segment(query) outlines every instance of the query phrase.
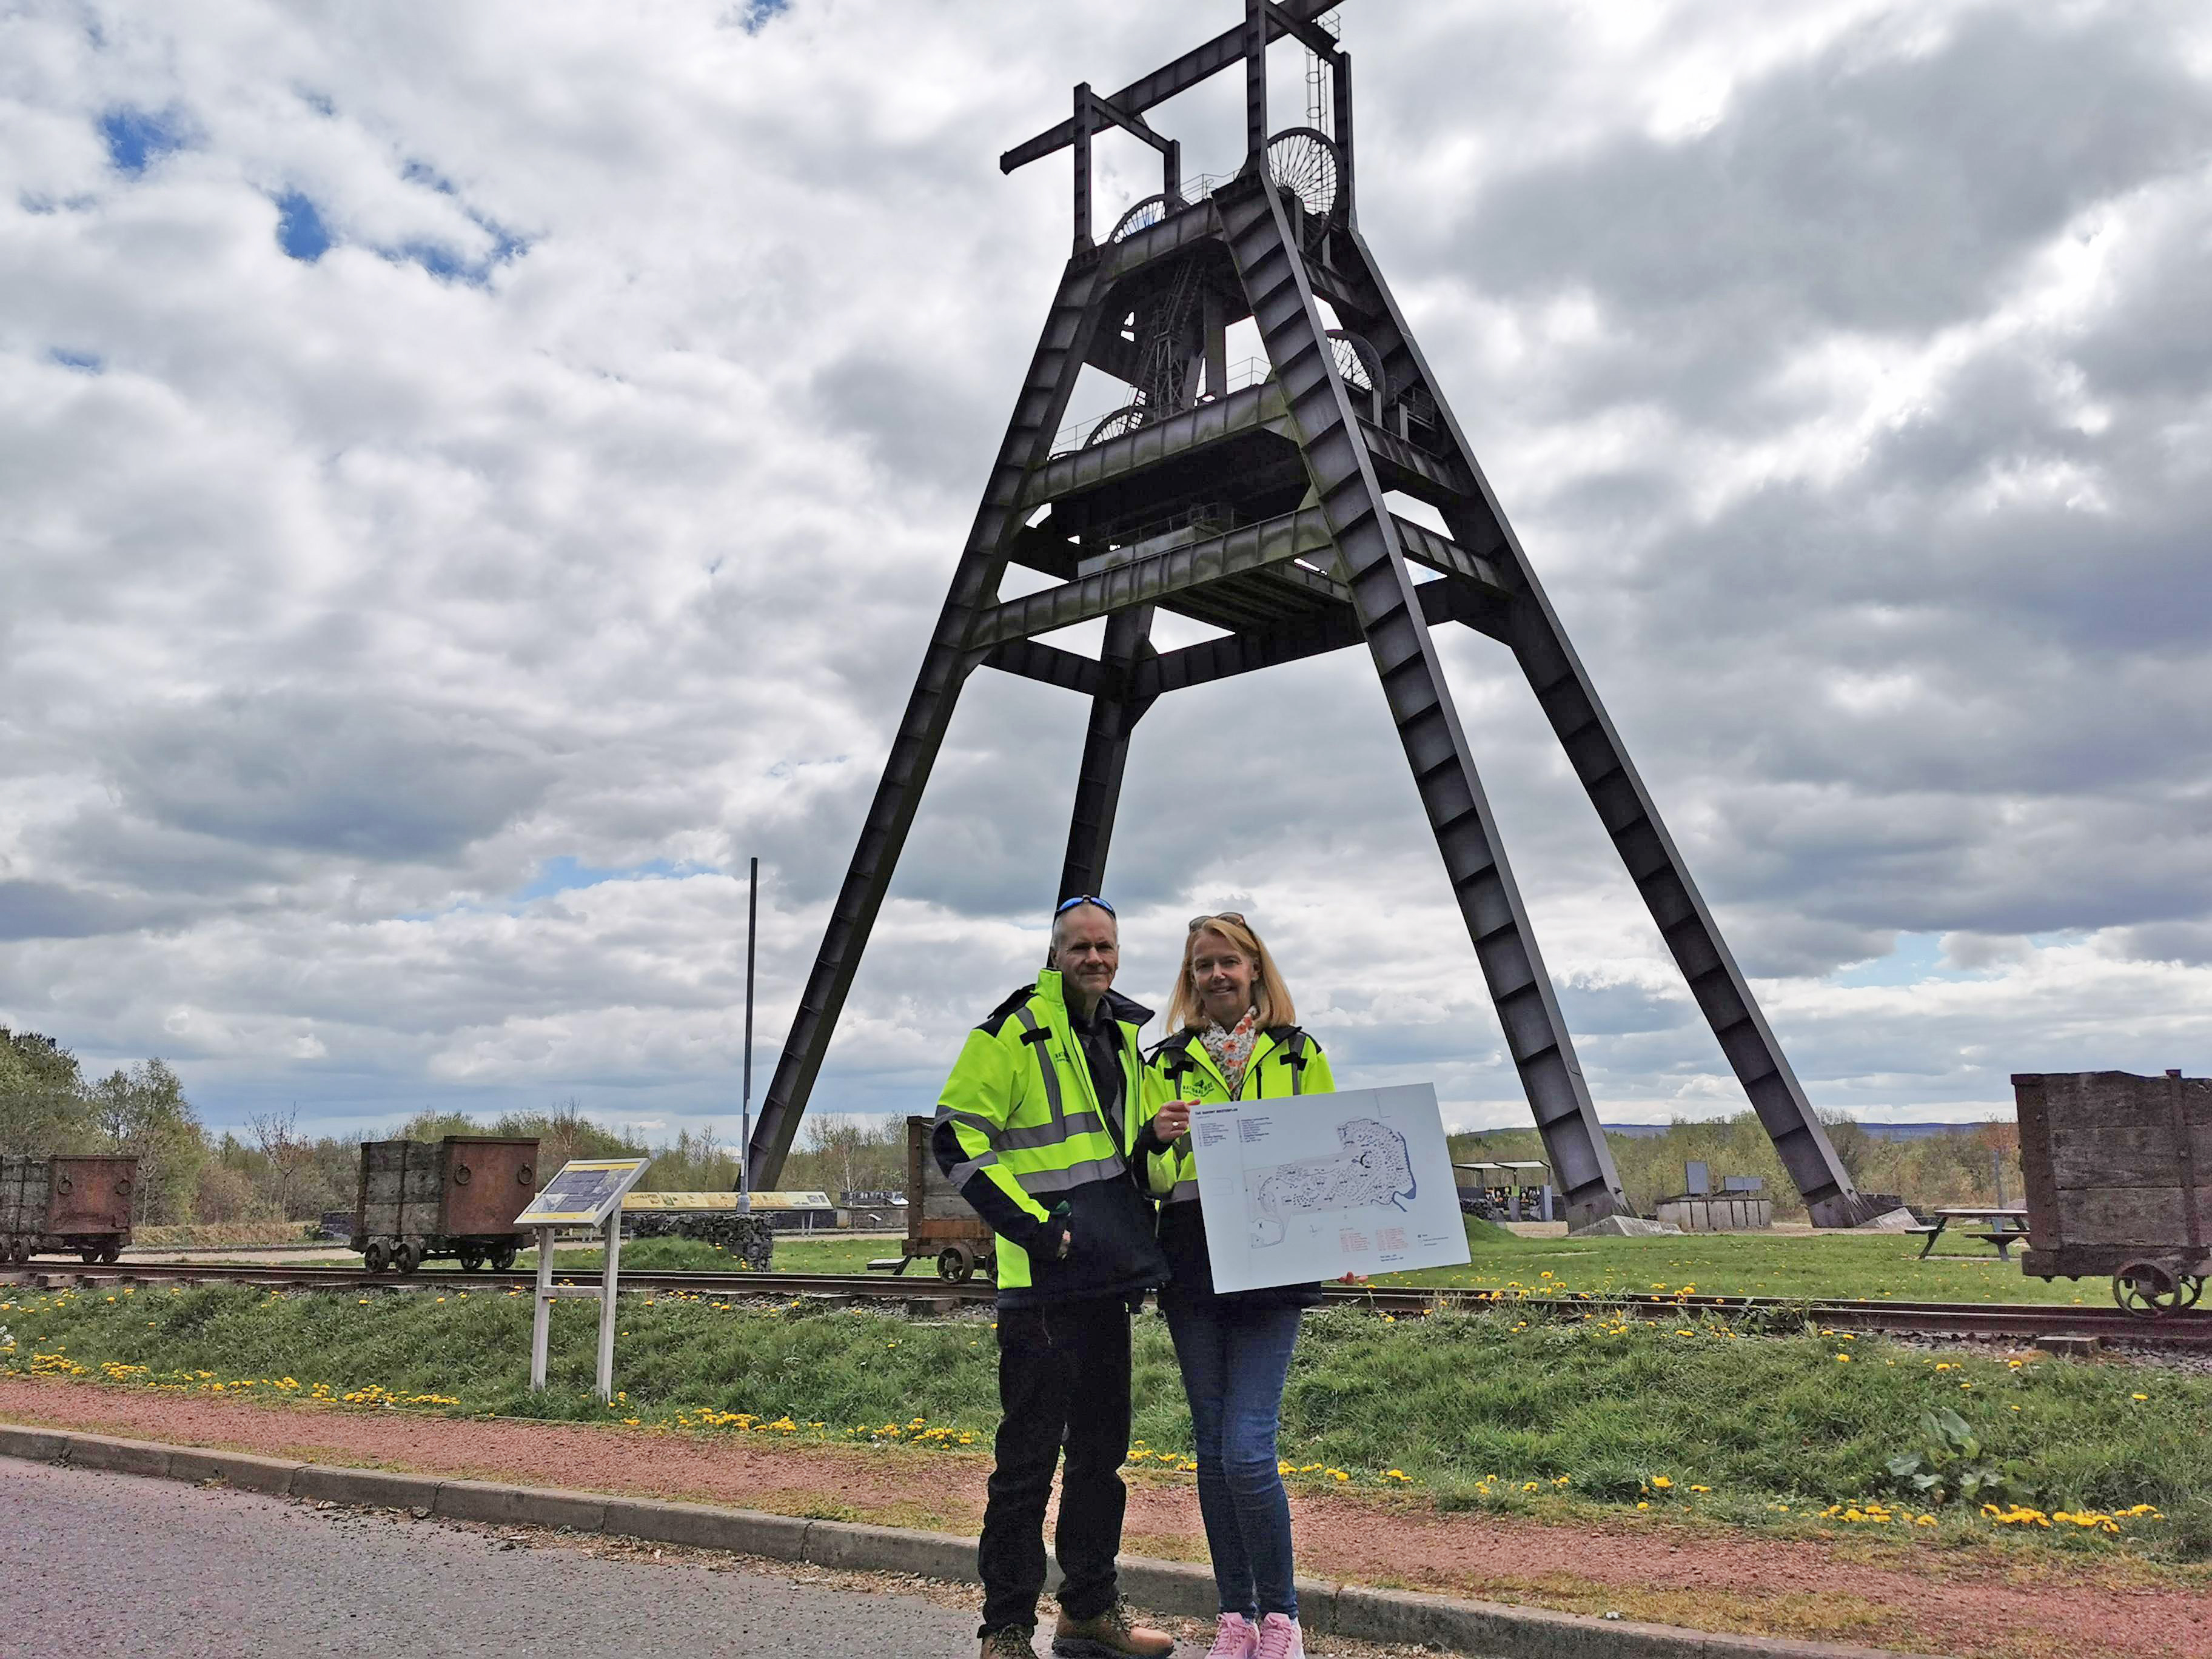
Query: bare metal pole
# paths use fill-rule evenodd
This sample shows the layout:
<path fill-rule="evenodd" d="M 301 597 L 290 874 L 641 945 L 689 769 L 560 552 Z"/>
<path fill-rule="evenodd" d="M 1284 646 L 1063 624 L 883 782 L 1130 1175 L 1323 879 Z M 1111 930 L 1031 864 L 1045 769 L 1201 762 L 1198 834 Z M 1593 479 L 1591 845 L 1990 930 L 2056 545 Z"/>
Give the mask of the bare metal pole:
<path fill-rule="evenodd" d="M 750 1162 L 751 1125 L 750 1108 L 752 1089 L 752 1061 L 758 868 L 758 859 L 749 859 L 749 883 L 742 1099 L 741 1103 L 740 1213 L 750 1213 L 751 1188 Z"/>

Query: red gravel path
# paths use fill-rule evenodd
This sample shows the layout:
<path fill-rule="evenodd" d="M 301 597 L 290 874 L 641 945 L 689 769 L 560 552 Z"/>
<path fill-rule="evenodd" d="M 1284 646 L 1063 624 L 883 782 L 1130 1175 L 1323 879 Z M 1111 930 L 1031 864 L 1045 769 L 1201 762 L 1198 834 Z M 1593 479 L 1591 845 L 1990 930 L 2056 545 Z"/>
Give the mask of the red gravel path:
<path fill-rule="evenodd" d="M 1802 1635 L 1978 1659 L 2032 1659 L 2094 1653 L 2212 1659 L 2212 1573 L 2112 1560 L 2073 1562 L 1997 1549 L 1972 1553 L 1879 1546 L 1863 1537 L 1788 1541 L 1705 1533 L 1662 1519 L 1572 1526 L 1474 1514 L 1438 1515 L 1419 1503 L 1328 1494 L 1292 1498 L 1302 1568 L 1318 1576 L 1589 1612 L 1618 1608 L 1627 1616 L 1702 1628 Z M 564 1425 L 267 1405 L 27 1378 L 0 1380 L 0 1418 L 324 1462 L 712 1502 L 786 1513 L 826 1515 L 973 1533 L 980 1519 L 986 1462 L 967 1456 L 891 1449 L 868 1450 L 682 1437 L 602 1425 Z M 1203 1559 L 1202 1536 L 1192 1489 L 1141 1480 L 1133 1481 L 1125 1538 L 1132 1553 Z"/>

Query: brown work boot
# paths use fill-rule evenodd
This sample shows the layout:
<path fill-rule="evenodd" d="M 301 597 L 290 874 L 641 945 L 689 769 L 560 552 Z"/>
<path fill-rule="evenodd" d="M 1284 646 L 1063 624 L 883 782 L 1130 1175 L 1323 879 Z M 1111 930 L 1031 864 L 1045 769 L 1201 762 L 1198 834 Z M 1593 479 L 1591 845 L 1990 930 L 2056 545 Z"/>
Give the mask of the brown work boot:
<path fill-rule="evenodd" d="M 979 1659 L 1036 1659 L 1031 1628 L 1012 1625 L 1000 1626 L 982 1637 Z"/>
<path fill-rule="evenodd" d="M 1092 1619 L 1078 1620 L 1061 1611 L 1055 1624 L 1050 1651 L 1061 1659 L 1162 1659 L 1174 1651 L 1176 1641 L 1168 1632 L 1133 1624 L 1124 1604 L 1118 1601 Z"/>

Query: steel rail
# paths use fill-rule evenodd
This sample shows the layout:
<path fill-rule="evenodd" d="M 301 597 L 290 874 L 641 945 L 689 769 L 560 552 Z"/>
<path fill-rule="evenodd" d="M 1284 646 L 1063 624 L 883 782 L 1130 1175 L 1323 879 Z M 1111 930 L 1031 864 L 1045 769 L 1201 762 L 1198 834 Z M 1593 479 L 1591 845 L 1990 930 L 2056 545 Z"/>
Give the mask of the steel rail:
<path fill-rule="evenodd" d="M 1958 1304 L 1640 1293 L 1529 1295 L 1513 1288 L 1330 1285 L 1322 1287 L 1324 1302 L 1395 1314 L 1419 1314 L 1439 1309 L 1522 1308 L 1544 1316 L 1613 1311 L 1656 1322 L 1660 1316 L 1744 1317 L 1797 1316 L 1815 1328 L 1918 1334 L 2032 1338 L 2051 1334 L 2093 1335 L 2165 1346 L 2212 1347 L 2212 1312 L 2195 1311 L 2152 1320 L 2131 1316 L 2115 1307 L 2034 1304 Z M 447 1287 L 529 1290 L 534 1273 L 431 1268 L 413 1275 L 369 1273 L 356 1267 L 209 1263 L 124 1263 L 112 1266 L 31 1265 L 0 1276 L 2 1281 L 41 1275 L 86 1283 L 228 1282 L 332 1291 L 363 1287 L 398 1290 Z M 867 1301 L 988 1304 L 996 1293 L 988 1279 L 902 1279 L 884 1275 L 732 1272 L 641 1271 L 623 1274 L 623 1287 L 638 1293 L 694 1293 L 725 1297 L 842 1297 Z M 576 1282 L 596 1269 L 556 1270 L 556 1282 Z"/>

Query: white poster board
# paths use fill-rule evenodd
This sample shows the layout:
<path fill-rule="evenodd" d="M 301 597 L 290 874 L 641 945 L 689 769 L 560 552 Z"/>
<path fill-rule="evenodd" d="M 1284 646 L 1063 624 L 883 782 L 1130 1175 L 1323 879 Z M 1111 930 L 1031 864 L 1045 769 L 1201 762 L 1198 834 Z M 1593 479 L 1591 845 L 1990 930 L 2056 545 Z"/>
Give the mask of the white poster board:
<path fill-rule="evenodd" d="M 1224 1292 L 1468 1262 L 1470 1258 L 1435 1091 L 1426 1084 L 1200 1106 L 1191 1112 L 1191 1133 L 1215 1290 Z"/>

